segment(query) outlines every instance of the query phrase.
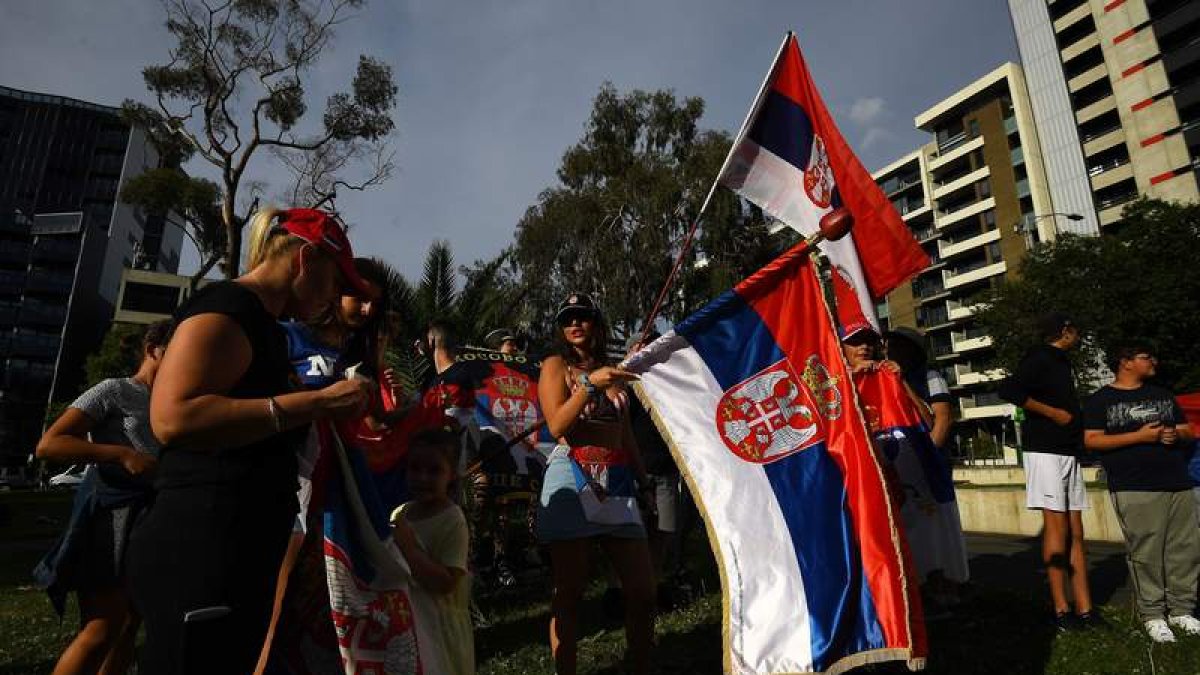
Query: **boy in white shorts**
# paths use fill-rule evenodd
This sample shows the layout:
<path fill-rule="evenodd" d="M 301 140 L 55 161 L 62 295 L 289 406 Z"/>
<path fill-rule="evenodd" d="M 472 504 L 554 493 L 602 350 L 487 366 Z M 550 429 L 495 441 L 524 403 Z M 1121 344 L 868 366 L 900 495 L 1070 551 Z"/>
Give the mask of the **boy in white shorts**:
<path fill-rule="evenodd" d="M 1039 319 L 1039 328 L 1046 343 L 1029 350 L 1010 377 L 1002 383 L 999 393 L 1002 398 L 1026 411 L 1026 419 L 1022 427 L 1024 442 L 1024 464 L 1027 486 L 1027 508 L 1042 510 L 1044 524 L 1042 552 L 1054 608 L 1054 621 L 1059 630 L 1098 626 L 1103 621 L 1092 609 L 1087 572 L 1081 511 L 1088 508 L 1087 496 L 1078 461 L 1082 448 L 1081 413 L 1068 352 L 1080 343 L 1079 329 L 1064 314 L 1052 313 Z M 1073 614 L 1065 592 L 1069 578 L 1076 607 Z"/>

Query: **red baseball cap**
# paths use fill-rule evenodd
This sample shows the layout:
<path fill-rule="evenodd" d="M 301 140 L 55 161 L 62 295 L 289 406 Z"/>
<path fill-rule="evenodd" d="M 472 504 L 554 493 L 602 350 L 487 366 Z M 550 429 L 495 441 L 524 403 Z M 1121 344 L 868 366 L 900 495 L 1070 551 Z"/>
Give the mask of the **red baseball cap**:
<path fill-rule="evenodd" d="M 321 210 L 306 208 L 295 208 L 284 211 L 280 216 L 280 226 L 289 233 L 327 252 L 335 261 L 343 277 L 346 289 L 350 294 L 362 297 L 369 295 L 369 286 L 356 270 L 351 245 L 344 229 L 332 214 Z"/>

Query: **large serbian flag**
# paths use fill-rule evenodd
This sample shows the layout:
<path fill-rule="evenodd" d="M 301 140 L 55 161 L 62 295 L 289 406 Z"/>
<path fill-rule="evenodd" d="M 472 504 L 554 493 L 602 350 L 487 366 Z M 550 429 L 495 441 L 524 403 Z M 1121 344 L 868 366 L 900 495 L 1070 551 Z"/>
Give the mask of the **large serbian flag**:
<path fill-rule="evenodd" d="M 720 182 L 797 231 L 809 236 L 817 232 L 820 217 L 844 205 L 856 219 L 853 233 L 837 241 L 825 241 L 819 246 L 834 267 L 838 284 L 849 288 L 859 307 L 847 307 L 839 292 L 839 317 L 857 316 L 879 328 L 872 297 L 880 298 L 930 264 L 927 257 L 895 209 L 847 144 L 826 108 L 807 69 L 794 34 L 788 33 L 772 68 L 743 125 L 719 178 Z"/>
<path fill-rule="evenodd" d="M 905 659 L 914 669 L 924 664 L 926 646 L 915 577 L 910 576 L 906 548 L 880 465 L 872 449 L 824 299 L 803 243 L 799 244 L 628 360 L 627 367 L 641 375 L 641 391 L 670 445 L 704 516 L 723 580 L 725 671 L 739 674 L 817 672 L 836 673 L 866 663 Z"/>

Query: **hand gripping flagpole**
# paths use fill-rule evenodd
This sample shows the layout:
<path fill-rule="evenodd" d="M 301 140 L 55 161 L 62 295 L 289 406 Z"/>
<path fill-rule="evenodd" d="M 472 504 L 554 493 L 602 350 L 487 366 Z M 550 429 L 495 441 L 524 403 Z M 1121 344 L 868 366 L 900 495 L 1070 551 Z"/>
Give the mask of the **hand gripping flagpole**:
<path fill-rule="evenodd" d="M 662 306 L 662 305 L 680 270 L 684 259 L 689 251 L 696 232 L 710 203 L 731 160 L 761 106 L 765 92 L 769 85 L 777 65 L 789 42 L 795 34 L 788 30 L 778 49 L 772 64 L 761 84 L 750 108 L 740 127 L 720 168 L 703 202 L 681 244 L 680 251 L 666 280 L 650 312 L 645 318 L 638 343 L 644 343 Z"/>

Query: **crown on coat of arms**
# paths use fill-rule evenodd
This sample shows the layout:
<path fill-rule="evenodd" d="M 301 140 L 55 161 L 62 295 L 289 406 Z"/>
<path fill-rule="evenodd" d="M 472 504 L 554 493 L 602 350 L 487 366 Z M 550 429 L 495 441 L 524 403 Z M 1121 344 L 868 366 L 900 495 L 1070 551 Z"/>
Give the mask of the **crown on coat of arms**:
<path fill-rule="evenodd" d="M 528 389 L 528 382 L 521 378 L 511 375 L 503 375 L 492 378 L 493 385 L 501 395 L 518 398 L 524 397 Z"/>

